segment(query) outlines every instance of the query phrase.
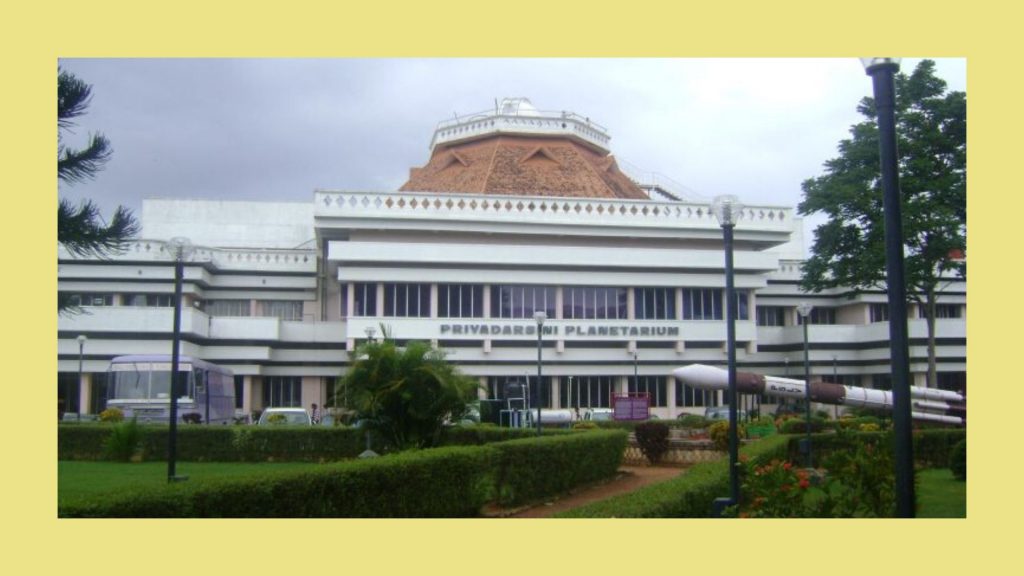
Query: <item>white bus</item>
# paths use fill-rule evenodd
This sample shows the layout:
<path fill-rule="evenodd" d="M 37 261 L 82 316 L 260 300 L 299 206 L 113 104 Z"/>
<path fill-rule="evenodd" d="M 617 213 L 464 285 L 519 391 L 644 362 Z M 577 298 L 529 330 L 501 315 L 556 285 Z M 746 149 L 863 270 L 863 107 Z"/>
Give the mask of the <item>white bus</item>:
<path fill-rule="evenodd" d="M 136 418 L 139 423 L 168 423 L 170 418 L 170 393 L 171 355 L 130 355 L 112 358 L 109 370 L 107 407 L 121 409 L 126 419 Z M 234 378 L 230 370 L 203 360 L 186 356 L 179 356 L 179 373 L 188 374 L 179 380 L 179 395 L 177 403 L 178 422 L 195 422 L 221 424 L 232 424 L 235 410 Z"/>

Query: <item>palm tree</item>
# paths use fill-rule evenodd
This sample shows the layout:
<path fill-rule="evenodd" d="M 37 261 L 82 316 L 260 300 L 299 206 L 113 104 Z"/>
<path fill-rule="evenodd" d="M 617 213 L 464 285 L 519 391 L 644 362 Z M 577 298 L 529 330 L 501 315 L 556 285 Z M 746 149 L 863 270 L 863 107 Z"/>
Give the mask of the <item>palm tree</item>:
<path fill-rule="evenodd" d="M 342 387 L 347 393 L 350 406 L 367 425 L 382 436 L 385 442 L 399 450 L 416 447 L 423 448 L 437 445 L 446 422 L 460 420 L 467 412 L 478 385 L 475 380 L 462 374 L 457 367 L 447 361 L 443 351 L 432 348 L 427 342 L 412 341 L 404 348 L 400 348 L 386 335 L 383 341 L 363 344 L 354 351 L 355 361 L 342 380 Z"/>

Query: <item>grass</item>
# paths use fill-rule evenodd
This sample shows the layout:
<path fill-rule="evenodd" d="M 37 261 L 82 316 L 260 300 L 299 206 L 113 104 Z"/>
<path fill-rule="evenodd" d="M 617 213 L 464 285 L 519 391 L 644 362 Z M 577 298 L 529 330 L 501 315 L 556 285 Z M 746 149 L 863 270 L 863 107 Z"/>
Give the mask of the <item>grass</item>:
<path fill-rule="evenodd" d="M 916 471 L 917 482 L 916 489 L 919 507 L 917 517 L 922 518 L 966 518 L 966 482 L 954 480 L 951 470 L 945 469 L 928 469 Z"/>
<path fill-rule="evenodd" d="M 58 461 L 58 504 L 80 502 L 105 493 L 133 490 L 159 489 L 167 484 L 167 462 L 128 463 L 81 461 Z M 250 476 L 270 472 L 311 469 L 322 465 L 313 463 L 211 463 L 179 462 L 176 466 L 176 475 L 190 477 L 182 486 L 195 486 L 207 481 Z"/>

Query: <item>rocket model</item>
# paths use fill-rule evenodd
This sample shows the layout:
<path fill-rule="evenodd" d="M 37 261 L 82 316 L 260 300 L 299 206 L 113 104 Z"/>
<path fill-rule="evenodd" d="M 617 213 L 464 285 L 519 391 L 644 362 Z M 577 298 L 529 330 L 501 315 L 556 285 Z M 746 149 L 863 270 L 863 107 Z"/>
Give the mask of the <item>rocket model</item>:
<path fill-rule="evenodd" d="M 958 393 L 935 389 L 911 386 L 910 390 L 913 419 L 960 425 L 965 423 L 965 397 Z M 824 382 L 813 382 L 809 384 L 811 401 L 820 403 L 888 410 L 892 410 L 893 405 L 892 392 Z M 804 381 L 736 371 L 736 393 L 755 394 L 767 394 L 787 398 L 806 399 L 807 385 Z M 672 375 L 689 386 L 706 390 L 726 390 L 728 386 L 728 370 L 701 364 L 692 364 L 673 370 Z"/>

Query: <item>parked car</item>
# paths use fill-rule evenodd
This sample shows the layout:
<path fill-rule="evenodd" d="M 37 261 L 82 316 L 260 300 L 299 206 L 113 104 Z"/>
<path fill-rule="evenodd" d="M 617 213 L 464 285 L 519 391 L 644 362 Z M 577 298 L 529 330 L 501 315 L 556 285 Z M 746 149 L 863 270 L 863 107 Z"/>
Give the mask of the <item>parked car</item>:
<path fill-rule="evenodd" d="M 308 412 L 302 408 L 268 408 L 262 412 L 257 425 L 291 425 L 308 426 L 312 425 L 312 421 Z"/>
<path fill-rule="evenodd" d="M 729 416 L 729 406 L 719 406 L 717 407 L 708 407 L 705 411 L 704 417 L 709 420 L 728 420 Z M 746 417 L 746 412 L 743 410 L 737 410 L 737 421 L 744 420 Z"/>
<path fill-rule="evenodd" d="M 614 419 L 614 414 L 612 409 L 608 408 L 591 408 L 586 410 L 583 416 L 583 420 L 588 421 L 610 421 Z"/>

